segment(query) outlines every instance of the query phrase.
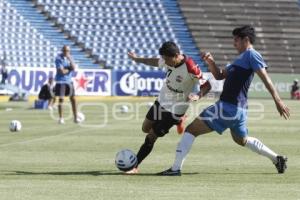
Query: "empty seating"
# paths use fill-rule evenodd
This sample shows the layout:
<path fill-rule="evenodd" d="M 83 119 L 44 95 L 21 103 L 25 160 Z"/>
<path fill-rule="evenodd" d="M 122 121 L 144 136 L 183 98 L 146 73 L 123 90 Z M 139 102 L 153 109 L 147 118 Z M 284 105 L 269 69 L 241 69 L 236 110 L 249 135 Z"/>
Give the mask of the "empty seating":
<path fill-rule="evenodd" d="M 67 41 L 63 36 L 68 35 L 68 44 L 75 44 L 76 53 L 75 62 L 78 57 L 80 62 L 88 60 L 88 62 L 95 61 L 101 63 L 105 61 L 108 66 L 113 68 L 118 66 L 125 67 L 132 69 L 134 62 L 129 59 L 127 55 L 127 51 L 133 51 L 142 56 L 152 56 L 158 54 L 158 49 L 163 42 L 170 40 L 177 42 L 184 52 L 199 59 L 199 52 L 192 39 L 188 34 L 178 7 L 176 1 L 170 0 L 129 0 L 125 1 L 105 0 L 101 1 L 87 0 L 1 0 L 0 4 L 1 11 L 0 16 L 0 53 L 6 52 L 9 65 L 16 66 L 31 66 L 50 67 L 54 65 L 53 60 L 60 49 L 62 42 L 58 41 Z M 39 12 L 40 10 L 57 26 L 55 31 L 52 27 L 47 28 L 47 21 L 38 19 L 40 14 L 33 12 L 32 1 Z M 149 70 L 150 68 L 140 64 L 138 69 Z M 99 66 L 92 63 L 84 63 L 90 66 Z M 86 53 L 91 58 L 86 58 Z M 35 13 L 33 17 L 30 13 Z M 175 19 L 175 23 L 171 20 Z M 64 32 L 59 32 L 59 29 Z"/>
<path fill-rule="evenodd" d="M 174 30 L 166 13 L 165 8 L 160 0 L 133 0 L 123 1 L 105 0 L 101 1 L 85 0 L 65 0 L 61 1 L 53 0 L 36 0 L 35 3 L 40 9 L 60 26 L 69 36 L 90 53 L 93 58 L 104 60 L 112 67 L 120 65 L 130 67 L 134 63 L 127 58 L 127 51 L 133 51 L 140 55 L 145 56 L 157 55 L 160 46 L 162 42 L 170 40 L 178 42 L 180 46 L 183 46 L 177 38 Z M 150 68 L 144 66 L 145 71 Z M 194 48 L 197 47 L 190 41 Z M 174 1 L 170 3 L 176 5 Z M 193 52 L 196 54 L 199 52 Z"/>
<path fill-rule="evenodd" d="M 0 54 L 6 54 L 6 61 L 8 66 L 19 67 L 37 66 L 42 67 L 49 67 L 53 66 L 53 60 L 50 60 L 49 57 L 54 58 L 57 52 L 57 48 L 51 44 L 48 40 L 45 40 L 41 34 L 39 34 L 37 30 L 31 27 L 30 23 L 24 20 L 13 7 L 9 3 L 5 1 L 1 1 L 0 4 L 1 11 L 0 14 L 0 30 L 1 28 L 0 37 Z"/>
<path fill-rule="evenodd" d="M 300 28 L 300 11 L 296 0 L 270 0 L 266 1 L 254 0 L 220 0 L 216 1 L 196 0 L 178 0 L 189 27 L 199 48 L 213 53 L 218 65 L 225 65 L 233 60 L 237 54 L 232 45 L 232 37 L 231 32 L 234 27 L 249 24 L 256 26 L 257 38 L 255 48 L 261 52 L 269 66 L 269 72 L 280 72 L 293 73 L 299 71 L 300 66 L 299 64 Z"/>

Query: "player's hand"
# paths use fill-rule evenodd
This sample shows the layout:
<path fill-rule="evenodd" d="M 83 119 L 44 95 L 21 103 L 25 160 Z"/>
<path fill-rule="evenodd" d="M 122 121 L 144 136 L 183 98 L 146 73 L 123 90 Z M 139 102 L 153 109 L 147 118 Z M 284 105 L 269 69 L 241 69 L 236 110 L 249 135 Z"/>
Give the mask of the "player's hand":
<path fill-rule="evenodd" d="M 200 98 L 200 96 L 199 95 L 194 93 L 190 93 L 188 97 L 188 101 L 190 102 L 199 100 Z"/>
<path fill-rule="evenodd" d="M 208 65 L 215 64 L 215 61 L 211 53 L 209 52 L 202 52 L 201 55 L 201 57 Z"/>
<path fill-rule="evenodd" d="M 280 114 L 280 116 L 282 116 L 286 119 L 288 119 L 290 116 L 289 108 L 280 100 L 281 101 L 277 101 L 275 102 L 277 109 Z"/>
<path fill-rule="evenodd" d="M 128 52 L 128 54 L 129 58 L 135 61 L 137 59 L 137 55 L 133 52 Z"/>
<path fill-rule="evenodd" d="M 68 74 L 70 71 L 70 69 L 69 68 L 65 68 L 64 70 L 64 74 Z"/>

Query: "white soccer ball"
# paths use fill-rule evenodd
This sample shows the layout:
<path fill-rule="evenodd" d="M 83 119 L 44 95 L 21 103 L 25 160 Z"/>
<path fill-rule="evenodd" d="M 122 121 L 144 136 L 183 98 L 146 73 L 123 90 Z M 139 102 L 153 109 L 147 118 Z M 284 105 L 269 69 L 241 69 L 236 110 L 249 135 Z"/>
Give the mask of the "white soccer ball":
<path fill-rule="evenodd" d="M 10 122 L 9 129 L 11 132 L 16 132 L 21 130 L 22 126 L 20 121 L 17 120 L 13 120 Z"/>
<path fill-rule="evenodd" d="M 127 113 L 129 110 L 128 106 L 124 105 L 122 107 L 121 105 L 120 112 L 123 113 Z"/>
<path fill-rule="evenodd" d="M 82 112 L 78 112 L 77 115 L 77 121 L 79 122 L 83 122 L 85 120 L 85 116 Z"/>
<path fill-rule="evenodd" d="M 132 169 L 136 166 L 138 161 L 137 162 L 137 158 L 135 154 L 135 153 L 128 149 L 124 149 L 120 151 L 116 154 L 115 160 L 115 164 L 118 169 L 122 171 L 128 171 Z"/>

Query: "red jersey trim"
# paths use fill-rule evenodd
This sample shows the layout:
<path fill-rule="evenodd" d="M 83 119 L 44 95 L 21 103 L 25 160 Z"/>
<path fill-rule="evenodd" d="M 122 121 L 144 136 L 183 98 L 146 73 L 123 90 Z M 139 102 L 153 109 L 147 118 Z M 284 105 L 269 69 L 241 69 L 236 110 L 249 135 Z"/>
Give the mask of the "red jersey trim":
<path fill-rule="evenodd" d="M 195 63 L 191 58 L 187 58 L 185 62 L 185 63 L 187 67 L 187 69 L 189 73 L 195 75 L 199 80 L 202 76 L 202 72 L 201 71 Z"/>

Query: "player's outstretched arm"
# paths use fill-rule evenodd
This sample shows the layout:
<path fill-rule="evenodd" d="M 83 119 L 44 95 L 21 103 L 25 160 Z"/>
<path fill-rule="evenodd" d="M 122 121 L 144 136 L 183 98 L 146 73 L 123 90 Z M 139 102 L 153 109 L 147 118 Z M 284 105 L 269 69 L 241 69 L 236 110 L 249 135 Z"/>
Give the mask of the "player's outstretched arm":
<path fill-rule="evenodd" d="M 138 63 L 141 63 L 152 66 L 157 67 L 159 66 L 159 59 L 157 58 L 145 58 L 139 57 L 133 52 L 128 52 L 128 54 L 129 58 Z"/>
<path fill-rule="evenodd" d="M 211 73 L 212 73 L 216 80 L 222 80 L 226 78 L 226 71 L 221 69 L 216 66 L 214 59 L 210 52 L 202 52 L 201 55 L 202 59 L 206 62 Z"/>
<path fill-rule="evenodd" d="M 273 98 L 278 111 L 282 117 L 283 116 L 286 119 L 288 119 L 290 116 L 289 108 L 284 104 L 276 90 L 272 82 L 265 69 L 266 68 L 262 68 L 256 71 L 256 72 L 260 78 L 263 82 L 266 87 Z"/>

